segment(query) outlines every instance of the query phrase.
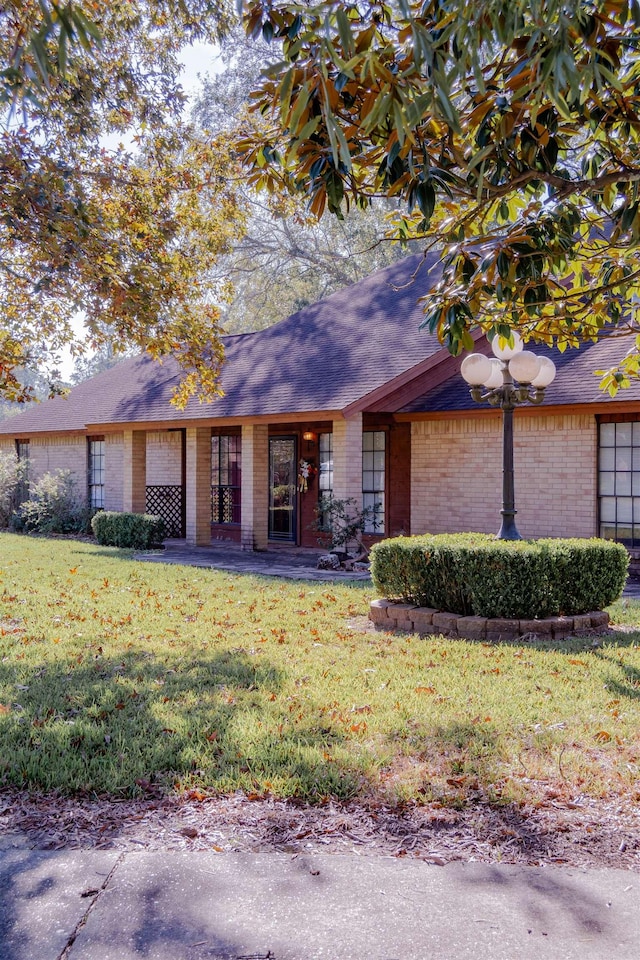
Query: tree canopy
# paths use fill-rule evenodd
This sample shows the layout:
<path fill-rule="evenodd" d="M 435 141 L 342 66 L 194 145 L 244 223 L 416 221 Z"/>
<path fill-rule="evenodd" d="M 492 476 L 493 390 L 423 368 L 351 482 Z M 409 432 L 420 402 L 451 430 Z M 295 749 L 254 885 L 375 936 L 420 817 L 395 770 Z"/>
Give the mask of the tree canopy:
<path fill-rule="evenodd" d="M 233 180 L 240 155 L 248 186 L 304 199 L 312 216 L 344 213 L 383 197 L 398 205 L 392 235 L 439 251 L 442 266 L 425 301 L 425 323 L 455 353 L 470 345 L 473 326 L 507 336 L 514 327 L 530 338 L 566 347 L 607 334 L 633 335 L 630 350 L 602 381 L 612 391 L 640 371 L 640 342 L 632 310 L 640 294 L 640 0 L 476 0 L 407 0 L 309 3 L 250 0 L 239 3 L 248 37 L 267 41 L 275 52 L 252 96 L 254 118 L 239 135 L 205 136 L 184 121 L 177 52 L 192 40 L 219 38 L 234 15 L 223 0 L 9 0 L 0 9 L 0 311 L 0 391 L 10 398 L 27 398 L 19 371 L 37 358 L 54 376 L 57 351 L 75 337 L 73 323 L 81 315 L 93 346 L 137 344 L 159 357 L 174 353 L 186 372 L 176 400 L 213 393 L 221 357 L 216 299 L 222 294 L 213 266 L 243 229 L 245 214 Z M 107 147 L 106 135 L 125 140 L 125 146 Z"/>
<path fill-rule="evenodd" d="M 215 392 L 221 355 L 215 283 L 208 270 L 242 228 L 243 216 L 238 207 L 232 175 L 234 160 L 225 141 L 206 141 L 182 119 L 185 97 L 179 86 L 178 50 L 194 39 L 216 40 L 229 18 L 225 3 L 196 0 L 95 0 L 79 3 L 44 0 L 9 0 L 0 10 L 0 248 L 0 391 L 9 399 L 28 399 L 32 391 L 20 371 L 36 363 L 48 372 L 51 391 L 56 389 L 56 364 L 62 347 L 70 343 L 75 353 L 82 349 L 76 326 L 82 320 L 91 347 L 139 345 L 156 357 L 176 355 L 185 372 L 175 400 L 184 404 L 190 395 L 210 396 Z"/>
<path fill-rule="evenodd" d="M 387 215 L 394 206 L 390 200 L 379 200 L 364 209 L 353 210 L 346 218 L 324 217 L 319 220 L 308 210 L 305 194 L 270 194 L 243 183 L 238 185 L 238 194 L 246 212 L 245 229 L 228 254 L 219 258 L 213 269 L 216 276 L 230 284 L 230 301 L 221 305 L 221 321 L 226 332 L 246 332 L 266 327 L 397 260 L 405 251 L 389 240 Z M 221 40 L 216 72 L 207 75 L 193 109 L 194 120 L 209 135 L 225 135 L 232 138 L 250 122 L 254 128 L 256 137 L 263 122 L 259 114 L 248 112 L 251 93 L 260 82 L 262 71 L 273 63 L 278 50 L 263 39 L 248 39 L 239 24 Z"/>
<path fill-rule="evenodd" d="M 426 324 L 455 353 L 472 345 L 470 331 L 475 325 L 507 337 L 516 327 L 527 337 L 563 348 L 610 333 L 634 335 L 630 351 L 602 382 L 612 392 L 640 369 L 638 329 L 631 309 L 640 295 L 640 5 L 637 0 L 500 0 L 414 0 L 302 3 L 249 0 L 244 23 L 249 36 L 265 38 L 279 47 L 279 57 L 254 95 L 254 107 L 270 124 L 257 137 L 250 129 L 240 144 L 253 185 L 305 194 L 318 217 L 327 209 L 340 217 L 351 205 L 361 206 L 380 196 L 397 198 L 399 206 L 394 229 L 399 239 L 422 238 L 426 247 L 439 250 L 442 269 L 424 303 Z"/>

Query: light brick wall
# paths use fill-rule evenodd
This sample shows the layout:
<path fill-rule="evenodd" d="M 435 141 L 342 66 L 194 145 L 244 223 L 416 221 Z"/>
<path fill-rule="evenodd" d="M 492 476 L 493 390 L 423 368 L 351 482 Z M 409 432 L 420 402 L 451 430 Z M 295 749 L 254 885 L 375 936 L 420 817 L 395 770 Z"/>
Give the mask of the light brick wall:
<path fill-rule="evenodd" d="M 144 431 L 123 431 L 123 466 L 122 470 L 123 482 L 123 492 L 122 496 L 123 508 L 124 512 L 144 513 L 146 508 L 146 435 Z"/>
<path fill-rule="evenodd" d="M 268 538 L 268 498 L 269 464 L 268 426 L 264 424 L 243 425 L 242 430 L 241 520 L 241 545 L 243 550 L 261 550 L 267 548 Z"/>
<path fill-rule="evenodd" d="M 124 454 L 124 442 L 123 433 L 117 434 L 106 434 L 105 439 L 105 510 L 120 512 L 123 511 L 123 476 Z"/>
<path fill-rule="evenodd" d="M 483 419 L 422 421 L 412 424 L 412 533 L 431 532 L 455 532 L 467 530 L 495 533 L 499 530 L 502 492 L 502 438 L 500 417 Z M 516 519 L 518 529 L 523 537 L 556 536 L 592 536 L 596 534 L 597 502 L 597 431 L 595 417 L 589 414 L 553 416 L 518 416 L 517 410 L 514 419 L 514 456 Z"/>
<path fill-rule="evenodd" d="M 211 541 L 211 429 L 204 427 L 186 429 L 186 541 L 192 545 L 209 545 Z"/>
<path fill-rule="evenodd" d="M 337 499 L 345 500 L 353 497 L 360 506 L 362 501 L 362 415 L 358 414 L 352 418 L 333 421 L 333 457 L 334 461 L 333 484 L 333 496 Z"/>
<path fill-rule="evenodd" d="M 146 482 L 148 486 L 161 485 L 170 485 L 179 486 L 182 482 L 182 436 L 180 431 L 153 431 L 147 433 L 146 476 Z"/>
<path fill-rule="evenodd" d="M 31 481 L 37 480 L 45 474 L 62 470 L 69 470 L 75 475 L 78 492 L 86 496 L 87 478 L 87 440 L 83 435 L 74 437 L 46 438 L 31 438 L 29 445 L 30 477 Z"/>

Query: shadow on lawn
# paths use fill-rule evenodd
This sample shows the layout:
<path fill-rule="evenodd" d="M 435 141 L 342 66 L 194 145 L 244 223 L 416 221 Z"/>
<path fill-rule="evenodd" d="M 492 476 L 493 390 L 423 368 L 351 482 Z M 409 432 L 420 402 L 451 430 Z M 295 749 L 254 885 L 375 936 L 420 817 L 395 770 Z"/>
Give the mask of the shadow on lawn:
<path fill-rule="evenodd" d="M 602 650 L 595 650 L 595 657 L 609 664 L 619 672 L 618 676 L 610 674 L 606 682 L 607 689 L 614 695 L 636 701 L 640 701 L 640 668 L 624 663 Z"/>
<path fill-rule="evenodd" d="M 12 702 L 0 719 L 0 785 L 12 785 L 84 795 L 128 795 L 170 790 L 175 786 L 200 786 L 220 793 L 239 789 L 262 792 L 277 784 L 279 792 L 311 799 L 325 796 L 350 797 L 362 778 L 356 766 L 333 756 L 344 740 L 338 728 L 320 729 L 320 710 L 308 696 L 294 707 L 279 701 L 285 675 L 265 659 L 240 652 L 226 652 L 170 665 L 153 654 L 125 652 L 121 659 L 90 656 L 85 662 L 43 662 L 18 688 L 12 663 L 0 663 L 0 684 L 13 688 Z"/>

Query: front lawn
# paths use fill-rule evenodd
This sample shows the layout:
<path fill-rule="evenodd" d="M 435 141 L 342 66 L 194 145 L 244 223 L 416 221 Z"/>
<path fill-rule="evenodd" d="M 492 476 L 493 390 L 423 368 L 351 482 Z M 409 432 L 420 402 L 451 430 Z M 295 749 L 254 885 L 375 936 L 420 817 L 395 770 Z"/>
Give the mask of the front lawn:
<path fill-rule="evenodd" d="M 370 593 L 361 586 L 295 582 L 132 561 L 126 552 L 69 540 L 37 539 L 5 534 L 0 535 L 0 785 L 69 793 L 127 796 L 153 791 L 232 792 L 320 800 L 329 796 L 434 801 L 457 806 L 478 798 L 501 802 L 584 795 L 640 798 L 640 602 L 617 603 L 611 610 L 614 619 L 639 628 L 599 639 L 587 638 L 556 648 L 551 645 L 489 644 L 368 632 L 364 628 Z"/>

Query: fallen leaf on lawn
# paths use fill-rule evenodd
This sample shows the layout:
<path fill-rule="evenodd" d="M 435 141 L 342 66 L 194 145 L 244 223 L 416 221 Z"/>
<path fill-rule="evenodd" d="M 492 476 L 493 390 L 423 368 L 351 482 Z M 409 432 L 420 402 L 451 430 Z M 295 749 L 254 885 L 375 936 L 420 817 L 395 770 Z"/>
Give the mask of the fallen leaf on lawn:
<path fill-rule="evenodd" d="M 436 692 L 434 687 L 430 686 L 417 686 L 414 692 L 420 694 L 433 694 Z"/>
<path fill-rule="evenodd" d="M 604 730 L 600 730 L 594 735 L 594 739 L 598 742 L 604 743 L 608 742 L 612 739 L 611 734 Z"/>

